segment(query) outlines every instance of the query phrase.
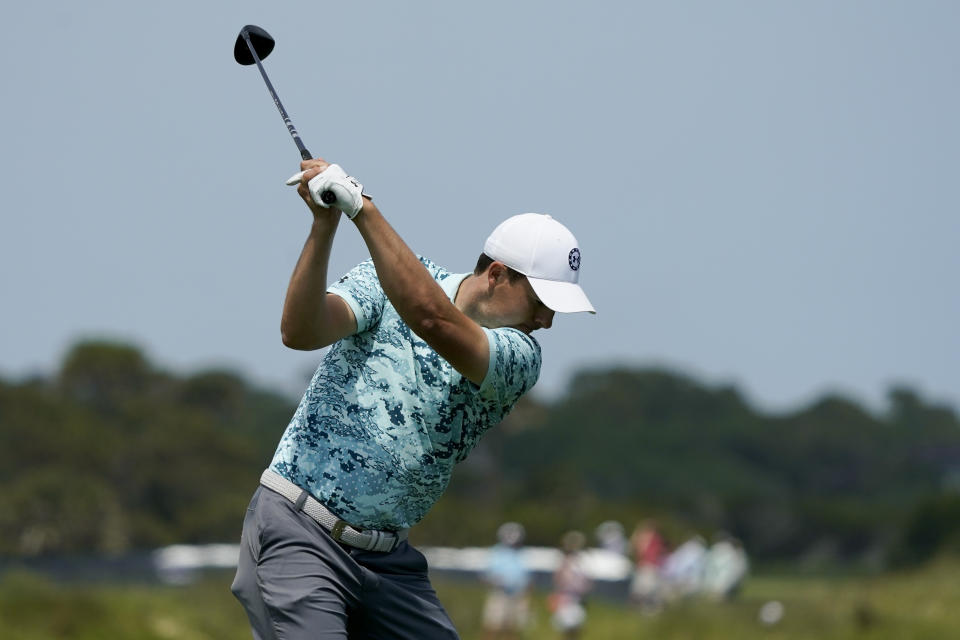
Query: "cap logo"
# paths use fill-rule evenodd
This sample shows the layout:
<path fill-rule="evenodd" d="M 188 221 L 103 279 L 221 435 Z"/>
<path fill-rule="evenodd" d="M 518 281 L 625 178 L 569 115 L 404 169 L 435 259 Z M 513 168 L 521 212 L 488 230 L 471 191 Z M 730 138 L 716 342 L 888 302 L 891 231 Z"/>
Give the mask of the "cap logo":
<path fill-rule="evenodd" d="M 579 270 L 581 259 L 581 255 L 579 249 L 575 247 L 569 252 L 568 259 L 568 263 L 571 269 L 575 271 Z"/>

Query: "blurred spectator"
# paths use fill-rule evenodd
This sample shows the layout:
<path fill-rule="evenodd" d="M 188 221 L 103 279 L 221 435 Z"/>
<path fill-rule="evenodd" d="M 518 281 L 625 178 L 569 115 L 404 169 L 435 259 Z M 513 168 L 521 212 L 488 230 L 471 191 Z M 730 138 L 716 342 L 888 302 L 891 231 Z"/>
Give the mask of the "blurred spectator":
<path fill-rule="evenodd" d="M 609 520 L 601 523 L 595 530 L 595 535 L 600 548 L 621 555 L 626 555 L 628 550 L 628 542 L 626 538 L 623 525 L 619 522 L 613 520 Z"/>
<path fill-rule="evenodd" d="M 661 569 L 667 553 L 666 545 L 653 520 L 645 520 L 637 525 L 630 539 L 631 549 L 635 564 L 633 576 L 630 587 L 630 595 L 631 601 L 640 606 L 642 611 L 646 613 L 655 613 L 662 607 L 661 582 Z"/>
<path fill-rule="evenodd" d="M 701 591 L 707 550 L 704 538 L 699 535 L 694 535 L 665 558 L 662 569 L 663 591 L 666 600 L 670 601 L 696 594 Z"/>
<path fill-rule="evenodd" d="M 580 531 L 571 531 L 562 536 L 561 547 L 563 555 L 561 562 L 553 577 L 554 589 L 547 602 L 552 613 L 552 624 L 562 633 L 564 638 L 571 639 L 578 638 L 586 619 L 586 611 L 584 607 L 584 599 L 592 586 L 584 568 L 581 553 L 586 541 L 586 536 Z"/>
<path fill-rule="evenodd" d="M 514 522 L 507 522 L 500 526 L 497 532 L 498 544 L 491 549 L 485 580 L 492 586 L 484 605 L 482 619 L 486 639 L 510 639 L 519 638 L 528 621 L 529 609 L 529 591 L 531 579 L 529 570 L 524 563 L 521 550 L 525 534 L 523 526 Z"/>
<path fill-rule="evenodd" d="M 748 571 L 748 562 L 746 554 L 740 542 L 724 533 L 719 533 L 706 556 L 703 580 L 703 587 L 706 594 L 716 599 L 726 600 L 735 596 Z"/>

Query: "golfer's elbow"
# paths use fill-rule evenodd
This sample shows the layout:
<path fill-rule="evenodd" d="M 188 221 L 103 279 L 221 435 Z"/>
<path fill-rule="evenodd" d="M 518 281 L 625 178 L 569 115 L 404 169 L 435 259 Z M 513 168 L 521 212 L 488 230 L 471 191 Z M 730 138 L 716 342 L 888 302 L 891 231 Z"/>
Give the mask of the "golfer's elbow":
<path fill-rule="evenodd" d="M 319 336 L 303 329 L 289 326 L 284 323 L 281 326 L 281 338 L 283 345 L 291 349 L 306 351 L 314 350 L 323 346 Z"/>
<path fill-rule="evenodd" d="M 408 323 L 412 331 L 421 338 L 429 342 L 431 336 L 437 332 L 440 326 L 439 322 L 434 318 L 421 318 L 416 321 Z"/>
<path fill-rule="evenodd" d="M 448 332 L 451 324 L 448 318 L 444 317 L 442 309 L 426 304 L 419 305 L 409 313 L 409 319 L 405 319 L 413 332 L 429 343 L 430 343 L 432 338 L 439 337 Z"/>
<path fill-rule="evenodd" d="M 309 350 L 306 343 L 299 340 L 295 337 L 281 331 L 281 337 L 283 345 L 288 348 L 295 350 Z"/>
<path fill-rule="evenodd" d="M 281 338 L 284 345 L 291 349 L 307 351 L 324 348 L 357 331 L 357 321 L 353 311 L 339 296 L 328 293 L 322 306 L 316 313 L 309 314 L 299 313 L 292 309 L 286 309 L 281 317 Z"/>

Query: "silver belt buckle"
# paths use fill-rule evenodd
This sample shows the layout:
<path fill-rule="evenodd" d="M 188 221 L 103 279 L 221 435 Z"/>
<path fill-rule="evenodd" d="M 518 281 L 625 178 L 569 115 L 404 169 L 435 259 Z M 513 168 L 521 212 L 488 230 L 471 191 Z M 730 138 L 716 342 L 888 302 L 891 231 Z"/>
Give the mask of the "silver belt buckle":
<path fill-rule="evenodd" d="M 342 520 L 338 519 L 331 529 L 330 534 L 333 539 L 339 542 L 343 542 L 342 537 L 343 532 L 346 527 L 349 526 L 348 523 Z"/>

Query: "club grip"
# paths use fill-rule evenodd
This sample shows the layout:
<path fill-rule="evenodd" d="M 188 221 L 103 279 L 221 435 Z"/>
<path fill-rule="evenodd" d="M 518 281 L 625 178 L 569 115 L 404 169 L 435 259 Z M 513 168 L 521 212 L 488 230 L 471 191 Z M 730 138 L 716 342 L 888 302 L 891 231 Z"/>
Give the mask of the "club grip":
<path fill-rule="evenodd" d="M 328 190 L 321 193 L 321 199 L 325 204 L 329 205 L 333 205 L 337 200 L 336 195 L 332 191 Z"/>

